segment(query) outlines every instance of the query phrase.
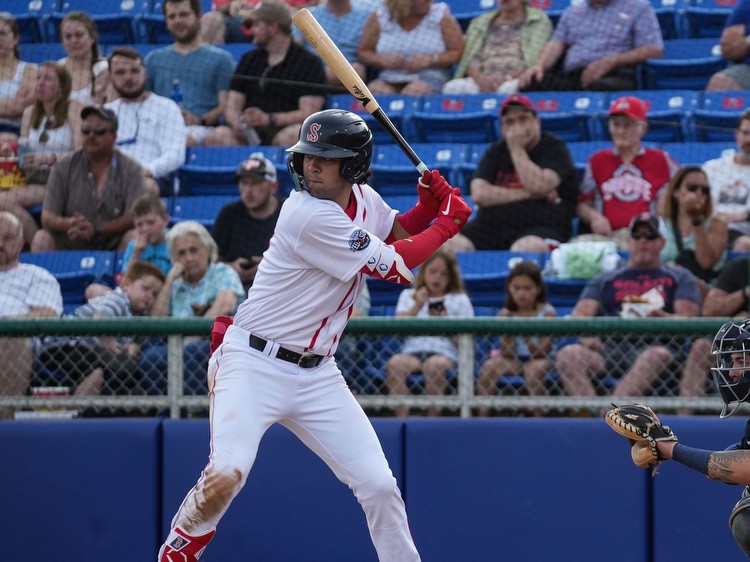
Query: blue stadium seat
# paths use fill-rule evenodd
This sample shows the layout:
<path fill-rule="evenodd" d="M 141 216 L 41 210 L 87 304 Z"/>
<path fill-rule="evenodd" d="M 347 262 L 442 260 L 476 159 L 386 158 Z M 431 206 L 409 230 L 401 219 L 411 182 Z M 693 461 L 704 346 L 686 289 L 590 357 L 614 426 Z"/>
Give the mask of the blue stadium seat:
<path fill-rule="evenodd" d="M 610 141 L 600 140 L 595 141 L 587 141 L 566 143 L 571 154 L 575 167 L 579 174 L 580 179 L 583 175 L 584 170 L 590 156 L 596 151 L 612 147 L 612 143 Z"/>
<path fill-rule="evenodd" d="M 554 25 L 556 26 L 558 21 L 561 16 L 563 11 L 570 5 L 570 0 L 530 0 L 529 5 L 536 8 L 544 10 Z"/>
<path fill-rule="evenodd" d="M 543 268 L 545 260 L 545 253 L 500 251 L 477 251 L 475 252 L 460 252 L 456 255 L 466 289 L 474 306 L 502 307 L 504 303 L 505 291 L 505 285 L 509 272 L 516 263 L 521 260 L 533 261 Z"/>
<path fill-rule="evenodd" d="M 500 138 L 498 110 L 503 97 L 497 94 L 465 94 L 461 95 L 433 94 L 424 97 L 421 109 L 414 112 L 411 119 L 413 131 L 417 142 L 447 142 L 472 143 L 493 142 Z"/>
<path fill-rule="evenodd" d="M 695 141 L 733 141 L 739 117 L 743 110 L 750 105 L 750 96 L 744 91 L 729 91 L 725 92 L 704 92 L 700 103 L 693 116 L 691 139 Z"/>
<path fill-rule="evenodd" d="M 185 163 L 178 169 L 179 190 L 177 195 L 237 195 L 237 182 L 235 178 L 235 173 L 238 165 L 252 153 L 261 152 L 275 164 L 279 170 L 283 153 L 283 148 L 270 146 L 239 147 L 192 147 L 188 149 Z M 279 175 L 280 183 L 283 178 Z"/>
<path fill-rule="evenodd" d="M 197 221 L 211 231 L 218 215 L 221 210 L 226 204 L 240 200 L 235 186 L 235 195 L 186 196 L 181 196 L 175 197 L 173 204 L 173 209 L 170 214 L 171 222 L 176 223 L 188 220 Z"/>
<path fill-rule="evenodd" d="M 134 28 L 138 41 L 145 43 L 165 45 L 173 43 L 174 39 L 167 30 L 165 17 L 160 13 L 149 13 L 141 14 L 134 18 Z"/>
<path fill-rule="evenodd" d="M 459 164 L 455 174 L 457 185 L 461 187 L 463 193 L 469 193 L 470 184 L 477 167 L 484 154 L 492 143 L 487 142 L 485 143 L 472 143 L 467 154 L 466 161 Z"/>
<path fill-rule="evenodd" d="M 552 133 L 568 142 L 578 142 L 603 138 L 600 128 L 601 116 L 606 116 L 608 95 L 600 92 L 531 92 L 526 95 L 533 103 L 540 117 L 543 131 Z"/>
<path fill-rule="evenodd" d="M 546 277 L 544 280 L 547 287 L 547 294 L 548 300 L 553 306 L 563 308 L 574 307 L 577 302 L 581 292 L 587 283 L 587 280 L 562 280 L 555 278 Z"/>
<path fill-rule="evenodd" d="M 136 43 L 128 46 L 135 50 L 144 58 L 152 51 L 162 48 L 166 46 L 164 43 Z M 105 45 L 104 43 L 101 47 L 105 56 L 109 56 L 115 48 L 122 46 L 118 44 Z"/>
<path fill-rule="evenodd" d="M 467 28 L 472 19 L 487 12 L 497 8 L 497 4 L 495 0 L 447 0 L 447 3 L 450 8 L 451 12 L 458 21 L 464 32 Z"/>
<path fill-rule="evenodd" d="M 397 144 L 376 145 L 374 149 L 373 160 L 371 167 L 373 174 L 370 180 L 371 185 L 382 195 L 409 195 L 415 193 L 415 186 L 421 174 L 416 169 Z M 413 143 L 411 145 L 415 152 L 430 169 L 439 169 L 444 177 L 451 183 L 456 183 L 453 179 L 458 163 L 466 161 L 469 145 L 457 143 Z"/>
<path fill-rule="evenodd" d="M 648 109 L 648 130 L 643 140 L 647 142 L 680 142 L 688 138 L 694 112 L 699 106 L 701 98 L 701 92 L 685 90 L 640 90 L 628 92 L 618 92 L 616 96 L 634 96 L 644 101 Z"/>
<path fill-rule="evenodd" d="M 720 38 L 727 19 L 738 0 L 692 0 L 684 9 L 684 17 L 686 28 L 687 38 Z"/>
<path fill-rule="evenodd" d="M 22 253 L 19 260 L 23 263 L 34 264 L 44 268 L 51 272 L 60 284 L 64 304 L 68 306 L 86 303 L 84 294 L 85 288 L 90 284 L 95 282 L 113 286 L 116 262 L 116 253 L 109 251 L 58 251 L 56 252 L 34 253 Z"/>
<path fill-rule="evenodd" d="M 692 0 L 650 0 L 651 3 L 660 25 L 663 39 L 675 39 L 685 37 L 685 27 L 684 16 L 686 8 L 691 5 Z"/>
<path fill-rule="evenodd" d="M 727 63 L 722 57 L 717 39 L 709 38 L 697 38 L 693 39 L 677 39 L 664 41 L 664 55 L 662 59 L 649 59 L 640 66 L 640 78 L 642 87 L 651 90 L 703 90 L 711 76 L 716 72 L 726 67 Z"/>
<path fill-rule="evenodd" d="M 37 42 L 39 43 L 21 44 L 19 48 L 21 56 L 21 60 L 32 63 L 39 64 L 48 61 L 56 61 L 68 55 L 61 43 L 57 43 Z"/>
<path fill-rule="evenodd" d="M 228 52 L 232 57 L 236 66 L 245 54 L 256 49 L 255 45 L 251 43 L 230 43 L 226 44 L 220 44 L 215 46 Z"/>
<path fill-rule="evenodd" d="M 10 12 L 13 16 L 19 28 L 20 40 L 20 45 L 23 46 L 29 43 L 35 43 L 44 42 L 50 40 L 47 35 L 47 21 L 51 13 L 60 11 L 60 4 L 59 0 L 3 0 L 2 6 L 2 10 Z M 22 60 L 29 60 L 23 57 Z"/>
<path fill-rule="evenodd" d="M 726 150 L 732 149 L 736 149 L 736 145 L 733 140 L 732 142 L 695 142 L 673 143 L 662 143 L 661 148 L 669 153 L 677 162 L 683 166 L 693 165 L 698 166 L 702 166 L 706 161 L 717 158 Z"/>
<path fill-rule="evenodd" d="M 409 96 L 397 94 L 377 95 L 378 103 L 394 125 L 406 139 L 411 136 L 409 119 L 410 115 L 421 107 L 422 98 L 418 96 Z M 341 109 L 350 111 L 361 116 L 371 129 L 375 145 L 382 144 L 390 144 L 394 142 L 390 136 L 364 107 L 360 102 L 348 94 L 335 94 L 328 97 L 327 107 L 333 109 Z"/>
<path fill-rule="evenodd" d="M 393 209 L 399 211 L 399 214 L 409 211 L 417 203 L 418 196 L 415 190 L 412 194 L 383 196 L 383 201 Z M 462 196 L 466 202 L 471 207 L 473 207 L 473 202 L 470 196 L 464 193 L 465 190 L 462 189 Z"/>
<path fill-rule="evenodd" d="M 59 40 L 59 26 L 66 13 L 73 11 L 83 11 L 90 15 L 96 24 L 100 42 L 110 44 L 132 44 L 136 42 L 135 23 L 136 18 L 150 13 L 151 9 L 151 4 L 149 0 L 61 0 L 60 12 L 51 14 L 49 20 L 54 32 L 55 40 Z"/>

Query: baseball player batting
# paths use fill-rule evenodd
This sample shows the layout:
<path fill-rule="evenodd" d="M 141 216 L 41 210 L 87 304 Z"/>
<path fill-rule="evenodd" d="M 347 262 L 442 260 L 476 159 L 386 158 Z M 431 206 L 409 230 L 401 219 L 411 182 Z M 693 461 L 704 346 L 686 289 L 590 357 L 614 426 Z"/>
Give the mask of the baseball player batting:
<path fill-rule="evenodd" d="M 606 414 L 607 422 L 615 431 L 629 439 L 632 459 L 638 467 L 656 469 L 661 462 L 673 460 L 701 473 L 712 479 L 732 484 L 743 484 L 747 486 L 729 516 L 729 525 L 736 542 L 746 555 L 750 555 L 750 419 L 741 440 L 722 451 L 698 449 L 680 443 L 672 431 L 661 423 L 656 415 L 650 408 L 637 404 L 615 407 Z M 716 365 L 710 369 L 723 403 L 720 417 L 724 418 L 735 412 L 742 402 L 750 402 L 750 319 L 726 322 L 719 330 L 713 340 L 711 351 L 716 360 Z"/>
<path fill-rule="evenodd" d="M 342 110 L 325 110 L 309 116 L 301 127 L 299 141 L 287 151 L 287 165 L 297 187 L 282 207 L 276 229 L 245 301 L 239 307 L 233 322 L 228 319 L 217 320 L 212 331 L 213 352 L 208 367 L 210 410 L 211 450 L 208 464 L 178 510 L 158 557 L 159 562 L 196 562 L 216 532 L 217 524 L 247 479 L 263 435 L 274 422 L 285 426 L 329 466 L 336 476 L 351 489 L 365 512 L 370 534 L 380 560 L 399 561 L 421 560 L 409 530 L 405 508 L 395 479 L 372 426 L 348 388 L 333 357 L 343 331 L 368 275 L 396 283 L 412 283 L 412 270 L 463 227 L 472 212 L 456 190 L 436 170 L 424 172 L 417 187 L 418 201 L 414 208 L 399 217 L 365 181 L 369 173 L 373 148 L 371 131 L 360 117 Z"/>

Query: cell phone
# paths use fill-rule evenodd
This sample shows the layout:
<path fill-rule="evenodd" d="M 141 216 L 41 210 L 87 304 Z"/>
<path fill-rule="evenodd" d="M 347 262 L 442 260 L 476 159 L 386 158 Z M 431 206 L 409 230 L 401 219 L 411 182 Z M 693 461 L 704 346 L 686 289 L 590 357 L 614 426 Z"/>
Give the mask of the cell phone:
<path fill-rule="evenodd" d="M 428 311 L 436 313 L 441 313 L 445 312 L 445 305 L 443 300 L 438 300 L 436 301 L 431 301 L 428 306 Z"/>

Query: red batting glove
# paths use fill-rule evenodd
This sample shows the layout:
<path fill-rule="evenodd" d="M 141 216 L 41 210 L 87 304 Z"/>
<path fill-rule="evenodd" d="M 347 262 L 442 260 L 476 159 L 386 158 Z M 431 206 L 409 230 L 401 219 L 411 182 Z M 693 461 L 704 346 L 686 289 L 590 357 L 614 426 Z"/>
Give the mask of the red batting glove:
<path fill-rule="evenodd" d="M 440 207 L 441 202 L 451 193 L 452 187 L 440 173 L 439 170 L 426 170 L 418 182 L 417 189 L 420 203 L 436 215 Z"/>
<path fill-rule="evenodd" d="M 472 210 L 466 203 L 460 194 L 460 189 L 454 187 L 451 192 L 442 202 L 436 219 L 435 224 L 445 227 L 449 232 L 450 237 L 455 236 L 461 230 L 468 220 L 471 214 Z"/>

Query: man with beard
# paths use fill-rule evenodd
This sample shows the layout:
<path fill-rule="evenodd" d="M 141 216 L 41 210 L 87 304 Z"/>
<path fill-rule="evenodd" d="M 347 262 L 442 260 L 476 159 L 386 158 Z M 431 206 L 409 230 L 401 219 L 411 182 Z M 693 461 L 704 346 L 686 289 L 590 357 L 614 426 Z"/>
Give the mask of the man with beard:
<path fill-rule="evenodd" d="M 277 174 L 273 163 L 260 153 L 254 153 L 239 165 L 236 174 L 241 200 L 225 205 L 219 213 L 211 233 L 218 246 L 219 261 L 227 263 L 238 273 L 245 289 L 251 286 L 263 253 L 267 248 L 279 216 L 281 203 L 275 194 L 278 188 Z"/>
<path fill-rule="evenodd" d="M 226 51 L 203 42 L 201 38 L 201 5 L 199 0 L 165 0 L 162 5 L 167 29 L 175 40 L 174 44 L 150 52 L 144 59 L 147 75 L 146 88 L 161 96 L 170 97 L 179 103 L 187 129 L 187 146 L 203 144 L 208 135 L 223 116 L 230 80 L 234 70 L 234 63 L 230 54 Z"/>
<path fill-rule="evenodd" d="M 703 166 L 711 187 L 712 196 L 714 203 L 716 216 L 727 222 L 729 229 L 729 248 L 736 251 L 746 252 L 750 250 L 750 110 L 746 110 L 740 115 L 735 133 L 735 138 L 737 149 L 734 153 L 726 151 L 718 158 L 707 161 Z"/>
<path fill-rule="evenodd" d="M 117 148 L 141 164 L 141 173 L 146 179 L 146 190 L 165 196 L 172 196 L 172 181 L 170 177 L 184 162 L 186 147 L 186 134 L 185 123 L 178 105 L 170 99 L 146 90 L 147 73 L 141 56 L 136 50 L 126 47 L 117 47 L 109 56 L 110 79 L 120 98 L 104 105 L 116 114 L 120 124 L 120 130 L 117 137 Z"/>
<path fill-rule="evenodd" d="M 115 148 L 118 126 L 117 116 L 111 110 L 95 106 L 87 106 L 81 111 L 83 148 L 61 159 L 52 167 L 43 204 L 41 218 L 42 228 L 34 236 L 31 246 L 31 252 L 43 252 L 61 250 L 111 250 L 124 251 L 128 243 L 134 237 L 134 220 L 130 211 L 134 202 L 144 191 L 144 178 L 141 165 Z"/>
<path fill-rule="evenodd" d="M 60 316 L 63 308 L 61 290 L 58 282 L 48 271 L 35 265 L 18 263 L 24 243 L 22 223 L 8 211 L 0 211 L 0 286 L 4 287 L 0 295 L 0 318 L 39 318 Z M 0 354 L 3 358 L 3 368 L 0 377 L 0 396 L 25 396 L 32 372 L 33 361 L 31 340 L 26 338 L 0 337 Z M 11 408 L 0 408 L 0 419 L 9 418 L 14 414 Z"/>
<path fill-rule="evenodd" d="M 257 48 L 245 54 L 239 63 L 230 85 L 225 116 L 225 120 L 228 126 L 218 127 L 213 134 L 217 137 L 211 141 L 216 144 L 291 146 L 297 142 L 300 125 L 308 116 L 323 108 L 327 91 L 325 72 L 320 58 L 292 40 L 291 34 L 292 18 L 291 8 L 281 0 L 264 0 L 252 13 L 253 41 Z"/>

